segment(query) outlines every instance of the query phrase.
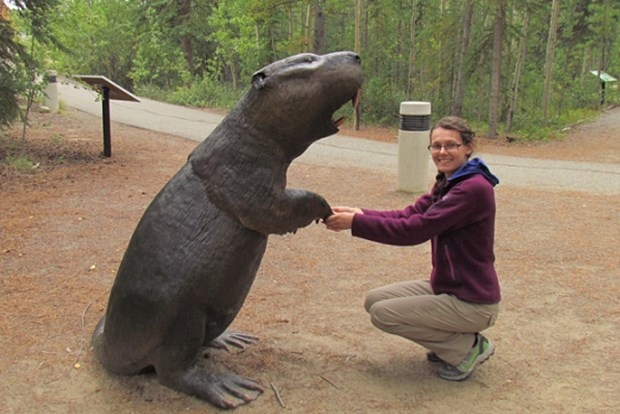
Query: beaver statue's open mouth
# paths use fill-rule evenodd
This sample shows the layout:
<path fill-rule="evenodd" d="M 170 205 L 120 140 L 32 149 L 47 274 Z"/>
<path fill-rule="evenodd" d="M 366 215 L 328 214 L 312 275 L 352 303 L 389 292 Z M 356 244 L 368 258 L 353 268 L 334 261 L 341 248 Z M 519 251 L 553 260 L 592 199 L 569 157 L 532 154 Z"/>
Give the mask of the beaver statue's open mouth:
<path fill-rule="evenodd" d="M 351 99 L 352 107 L 353 105 L 354 110 L 357 110 L 361 96 L 361 89 L 358 89 L 355 94 Z M 336 128 L 338 128 L 346 121 L 347 117 L 348 116 L 343 116 L 335 120 L 332 120 L 333 124 Z"/>

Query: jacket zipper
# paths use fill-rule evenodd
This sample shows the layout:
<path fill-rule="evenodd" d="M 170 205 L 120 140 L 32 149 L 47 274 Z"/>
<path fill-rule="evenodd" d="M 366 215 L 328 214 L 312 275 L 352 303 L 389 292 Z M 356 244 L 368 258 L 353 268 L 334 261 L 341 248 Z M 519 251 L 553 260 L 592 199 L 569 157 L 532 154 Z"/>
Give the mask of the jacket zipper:
<path fill-rule="evenodd" d="M 449 250 L 447 245 L 444 245 L 444 249 L 446 258 L 448 262 L 450 269 L 450 274 L 453 281 L 457 280 L 456 279 L 454 272 L 454 269 L 452 261 L 450 255 Z"/>

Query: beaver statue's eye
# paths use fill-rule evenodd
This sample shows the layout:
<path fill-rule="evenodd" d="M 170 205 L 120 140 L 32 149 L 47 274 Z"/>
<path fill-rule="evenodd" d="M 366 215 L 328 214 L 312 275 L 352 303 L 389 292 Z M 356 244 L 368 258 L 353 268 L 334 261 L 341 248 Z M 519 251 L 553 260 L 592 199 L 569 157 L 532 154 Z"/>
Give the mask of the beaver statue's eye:
<path fill-rule="evenodd" d="M 254 74 L 252 78 L 252 84 L 255 89 L 260 90 L 264 88 L 266 83 L 265 81 L 267 77 L 265 73 L 261 72 L 257 72 L 259 73 Z"/>

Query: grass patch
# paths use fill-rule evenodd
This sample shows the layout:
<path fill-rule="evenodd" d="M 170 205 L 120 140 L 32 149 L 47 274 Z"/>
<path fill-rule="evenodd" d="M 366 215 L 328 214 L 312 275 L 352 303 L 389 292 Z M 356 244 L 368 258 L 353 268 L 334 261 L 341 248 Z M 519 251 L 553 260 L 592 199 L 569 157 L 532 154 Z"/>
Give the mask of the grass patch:
<path fill-rule="evenodd" d="M 20 173 L 28 173 L 32 172 L 38 165 L 27 155 L 21 155 L 17 156 L 7 155 L 4 161 L 5 165 L 9 168 Z"/>

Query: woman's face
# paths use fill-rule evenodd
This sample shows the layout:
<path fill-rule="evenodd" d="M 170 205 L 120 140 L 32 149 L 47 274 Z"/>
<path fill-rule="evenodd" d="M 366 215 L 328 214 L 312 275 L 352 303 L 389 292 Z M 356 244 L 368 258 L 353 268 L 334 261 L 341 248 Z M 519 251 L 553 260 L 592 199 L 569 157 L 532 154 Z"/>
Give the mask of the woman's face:
<path fill-rule="evenodd" d="M 443 172 L 448 178 L 467 161 L 474 149 L 470 145 L 464 145 L 459 132 L 454 130 L 445 129 L 438 127 L 432 131 L 430 147 L 432 158 L 439 172 Z"/>

